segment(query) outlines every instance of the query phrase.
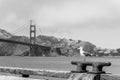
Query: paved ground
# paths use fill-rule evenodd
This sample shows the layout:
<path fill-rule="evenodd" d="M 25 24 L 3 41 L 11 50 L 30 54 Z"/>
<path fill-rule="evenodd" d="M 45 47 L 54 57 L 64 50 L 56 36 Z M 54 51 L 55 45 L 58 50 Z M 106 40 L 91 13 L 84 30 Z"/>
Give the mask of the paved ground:
<path fill-rule="evenodd" d="M 46 76 L 35 76 L 35 75 L 30 75 L 30 77 L 26 79 L 22 78 L 22 80 L 68 80 L 64 78 L 46 77 Z M 2 76 L 13 76 L 14 77 L 15 76 L 15 77 L 21 77 L 22 75 L 10 74 L 10 73 L 2 73 L 2 72 L 0 72 L 0 77 Z M 7 79 L 2 79 L 0 78 L 0 80 L 7 80 Z M 32 78 L 32 79 L 29 79 L 29 78 Z M 21 79 L 18 79 L 18 80 L 21 80 Z M 8 79 L 8 80 L 10 80 Z M 15 79 L 16 80 L 16 79 Z"/>
<path fill-rule="evenodd" d="M 18 77 L 12 76 L 0 75 L 0 80 L 46 80 L 44 79 L 38 79 L 26 78 Z"/>
<path fill-rule="evenodd" d="M 27 68 L 36 69 L 42 69 L 57 70 L 61 70 L 65 71 L 64 70 L 68 71 L 75 70 L 76 68 L 76 66 L 71 65 L 71 61 L 83 61 L 83 57 L 27 57 L 11 56 L 0 56 L 0 66 L 11 67 Z M 120 57 L 99 57 L 101 58 L 97 57 L 88 57 L 87 56 L 86 61 L 94 61 L 98 62 L 96 61 L 105 62 L 110 62 L 113 64 L 109 67 L 102 68 L 108 73 L 111 73 L 115 75 L 120 75 Z M 42 77 L 43 78 L 51 80 L 66 80 L 68 79 L 63 79 L 59 78 L 59 79 L 48 77 Z M 35 78 L 40 79 L 41 77 L 42 76 L 33 76 L 31 75 L 32 78 Z M 90 69 L 91 71 L 91 66 Z"/>
<path fill-rule="evenodd" d="M 57 70 L 64 70 L 68 71 L 75 70 L 76 68 L 76 66 L 71 65 L 71 61 L 83 61 L 83 57 L 27 57 L 11 56 L 0 56 L 0 66 L 11 67 L 27 68 L 36 69 L 42 69 Z M 111 73 L 116 75 L 120 75 L 120 57 L 88 57 L 87 56 L 86 61 L 94 61 L 98 62 L 96 61 L 105 62 L 110 62 L 113 64 L 109 67 L 105 67 L 104 69 L 107 73 Z"/>

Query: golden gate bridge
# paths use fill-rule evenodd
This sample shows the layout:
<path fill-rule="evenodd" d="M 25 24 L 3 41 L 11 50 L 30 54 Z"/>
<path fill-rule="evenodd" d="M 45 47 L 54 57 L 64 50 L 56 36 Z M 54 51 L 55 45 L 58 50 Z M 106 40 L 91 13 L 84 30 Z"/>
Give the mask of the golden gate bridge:
<path fill-rule="evenodd" d="M 9 43 L 17 44 L 29 46 L 30 48 L 29 56 L 31 56 L 33 54 L 37 53 L 37 51 L 40 47 L 41 48 L 45 51 L 50 51 L 51 50 L 51 46 L 45 46 L 38 44 L 36 44 L 36 25 L 34 24 L 32 24 L 32 20 L 30 20 L 30 42 L 26 43 L 27 42 L 14 41 L 15 40 L 4 39 L 0 38 L 0 42 L 4 42 Z"/>

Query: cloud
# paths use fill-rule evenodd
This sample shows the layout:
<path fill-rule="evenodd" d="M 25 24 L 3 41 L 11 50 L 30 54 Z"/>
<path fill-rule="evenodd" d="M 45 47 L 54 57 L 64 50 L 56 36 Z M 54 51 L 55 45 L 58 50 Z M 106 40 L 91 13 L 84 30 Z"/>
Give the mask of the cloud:
<path fill-rule="evenodd" d="M 120 17 L 119 13 L 120 9 L 118 3 L 119 5 L 120 1 L 116 0 L 115 1 L 111 0 L 110 1 L 106 0 L 107 1 L 102 0 L 98 1 L 94 0 L 88 1 L 90 0 L 68 0 L 70 1 L 66 0 L 64 1 L 60 1 L 62 2 L 58 5 L 55 4 L 57 3 L 49 4 L 45 4 L 41 6 L 37 6 L 37 9 L 35 9 L 33 17 L 36 21 L 39 24 L 44 27 L 61 27 L 61 26 L 65 28 L 66 27 L 75 27 L 80 28 L 93 26 L 97 27 L 98 25 L 98 28 L 103 26 L 104 27 L 111 27 L 110 23 L 111 24 L 114 26 L 113 24 L 118 24 L 119 19 Z M 117 2 L 117 6 L 116 4 Z"/>
<path fill-rule="evenodd" d="M 62 3 L 64 4 L 58 5 L 45 5 L 38 7 L 37 11 L 36 9 L 34 16 L 36 20 L 37 18 L 37 22 L 41 23 L 44 27 L 45 26 L 49 25 L 54 26 L 58 24 L 68 24 L 72 25 L 71 24 L 75 25 L 76 24 L 81 23 L 92 18 L 98 18 L 104 16 L 108 15 L 107 14 L 107 10 L 98 3 L 85 3 L 87 2 L 81 3 L 81 1 L 78 1 L 73 3 L 73 1 L 69 1 L 67 2 Z"/>
<path fill-rule="evenodd" d="M 0 7 L 4 1 L 5 0 L 0 0 Z"/>
<path fill-rule="evenodd" d="M 120 9 L 119 11 L 120 4 L 119 6 L 120 1 L 118 0 L 105 0 L 107 1 L 101 0 L 98 1 L 94 0 L 90 0 L 92 1 L 86 0 L 50 0 L 34 0 L 36 1 L 30 0 L 12 0 L 10 1 L 4 0 L 4 3 L 2 7 L 0 7 L 1 11 L 0 18 L 0 20 L 6 20 L 3 18 L 7 17 L 9 13 L 10 14 L 13 13 L 17 15 L 18 21 L 19 19 L 24 21 L 25 20 L 34 19 L 37 24 L 41 25 L 41 27 L 53 27 L 51 28 L 60 27 L 62 26 L 67 28 L 66 29 L 69 27 L 77 27 L 81 28 L 83 25 L 83 27 L 87 27 L 93 25 L 94 23 L 94 26 L 100 26 L 102 23 L 105 27 L 107 25 L 104 25 L 110 23 L 108 22 L 113 22 L 117 21 L 118 17 L 120 16 L 119 13 Z M 3 0 L 0 0 L 0 2 L 3 2 Z M 1 17 L 1 16 L 5 16 L 5 17 Z M 104 22 L 107 21 L 107 23 Z M 7 25 L 7 20 L 6 23 Z"/>
<path fill-rule="evenodd" d="M 10 23 L 14 21 L 16 21 L 17 17 L 15 13 L 10 13 L 4 18 L 3 23 Z"/>
<path fill-rule="evenodd" d="M 24 23 L 28 24 L 27 21 L 31 19 L 30 17 L 32 13 L 32 11 L 33 9 L 31 8 L 34 8 L 32 4 L 31 6 L 32 2 L 31 0 L 0 0 L 0 27 L 4 29 L 6 29 L 11 32 L 17 30 L 15 29 L 22 27 L 26 27 L 22 25 L 26 24 Z M 2 6 L 1 4 L 2 1 Z"/>

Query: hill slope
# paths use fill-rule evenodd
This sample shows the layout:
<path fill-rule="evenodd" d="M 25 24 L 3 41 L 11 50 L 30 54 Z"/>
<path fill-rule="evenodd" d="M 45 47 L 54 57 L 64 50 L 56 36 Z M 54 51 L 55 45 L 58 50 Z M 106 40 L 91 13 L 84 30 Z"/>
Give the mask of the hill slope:
<path fill-rule="evenodd" d="M 78 41 L 70 39 L 62 38 L 64 39 L 57 38 L 53 36 L 40 35 L 37 37 L 37 41 L 36 43 L 43 46 L 51 46 L 51 50 L 47 52 L 46 51 L 45 49 L 41 48 L 39 48 L 38 52 L 35 54 L 32 55 L 37 56 L 44 56 L 42 55 L 47 56 L 78 56 L 79 54 L 79 50 L 77 49 L 81 46 L 83 47 L 85 51 L 89 52 L 93 50 L 96 46 L 93 44 L 92 43 L 79 40 Z M 28 56 L 29 52 L 29 46 L 20 45 L 20 44 L 4 43 L 0 43 L 0 55 L 3 56 L 17 56 L 15 55 L 19 56 L 17 55 L 22 56 Z M 29 38 L 24 36 L 14 36 L 6 31 L 1 29 L 0 30 L 0 38 L 6 38 L 12 40 L 24 42 L 28 43 L 29 42 Z"/>
<path fill-rule="evenodd" d="M 9 38 L 13 36 L 13 35 L 6 31 L 7 30 L 0 29 L 0 38 Z"/>
<path fill-rule="evenodd" d="M 18 55 L 22 55 L 25 51 L 29 50 L 29 47 L 27 46 L 18 44 L 6 43 L 3 42 L 0 47 L 0 54 L 1 56 L 5 56 Z M 29 40 L 27 37 L 23 36 L 13 36 L 7 39 L 18 41 L 24 42 L 28 42 Z"/>

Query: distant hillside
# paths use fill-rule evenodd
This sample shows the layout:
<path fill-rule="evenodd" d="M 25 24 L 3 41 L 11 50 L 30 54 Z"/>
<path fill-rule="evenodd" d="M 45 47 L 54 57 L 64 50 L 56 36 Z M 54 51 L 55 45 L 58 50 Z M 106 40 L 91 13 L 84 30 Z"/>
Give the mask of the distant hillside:
<path fill-rule="evenodd" d="M 13 35 L 6 31 L 7 30 L 0 29 L 0 38 L 9 38 L 13 36 Z"/>
<path fill-rule="evenodd" d="M 105 48 L 105 49 L 97 47 L 93 44 L 87 41 L 77 40 L 70 39 L 64 38 L 57 38 L 53 36 L 42 35 L 38 35 L 40 36 L 37 36 L 37 41 L 36 43 L 43 46 L 50 46 L 49 50 L 44 47 L 38 48 L 36 53 L 31 55 L 32 56 L 80 56 L 79 47 L 83 47 L 83 49 L 89 56 L 93 55 L 91 56 L 120 56 L 120 48 L 116 49 L 109 49 Z M 29 54 L 29 46 L 26 46 L 18 44 L 14 44 L 10 43 L 0 42 L 0 56 L 28 56 Z M 5 30 L 1 29 L 0 30 L 0 38 L 2 38 L 18 41 L 29 43 L 29 41 L 30 41 L 28 37 L 24 36 L 17 36 L 13 35 Z"/>
<path fill-rule="evenodd" d="M 51 46 L 56 44 L 59 43 L 58 39 L 52 36 L 39 35 L 38 37 L 37 35 L 37 42 L 38 44 Z"/>
<path fill-rule="evenodd" d="M 0 54 L 1 56 L 5 56 L 18 55 L 22 55 L 24 52 L 29 50 L 29 47 L 24 45 L 15 44 L 9 43 L 5 43 L 3 42 L 0 47 Z M 28 42 L 29 40 L 27 37 L 23 36 L 13 36 L 7 39 L 18 41 L 24 42 Z"/>
<path fill-rule="evenodd" d="M 51 46 L 51 48 L 50 52 L 46 52 L 44 50 L 46 49 L 38 48 L 40 49 L 36 51 L 38 51 L 36 55 L 35 53 L 34 56 L 77 56 L 79 55 L 79 51 L 78 49 L 81 45 L 85 51 L 89 52 L 93 51 L 96 46 L 93 44 L 89 42 L 79 40 L 75 40 L 63 38 L 57 38 L 53 36 L 40 35 L 38 36 L 37 37 L 37 44 L 44 46 Z M 29 52 L 29 47 L 27 46 L 17 44 L 7 43 L 0 43 L 0 55 L 3 56 L 28 56 Z M 29 42 L 29 38 L 24 36 L 14 36 L 8 32 L 4 30 L 0 29 L 0 38 L 6 38 L 12 40 L 24 42 L 28 43 Z"/>
<path fill-rule="evenodd" d="M 65 38 L 62 39 L 51 36 L 49 36 L 41 35 L 37 37 L 37 41 L 39 45 L 40 44 L 50 46 L 57 48 L 60 48 L 60 51 L 57 51 L 58 56 L 59 55 L 66 56 L 78 56 L 79 54 L 79 49 L 78 49 L 80 46 L 83 47 L 84 51 L 88 52 L 92 52 L 96 46 L 93 44 L 89 42 L 78 40 L 67 39 Z M 55 51 L 54 49 L 53 51 Z"/>

